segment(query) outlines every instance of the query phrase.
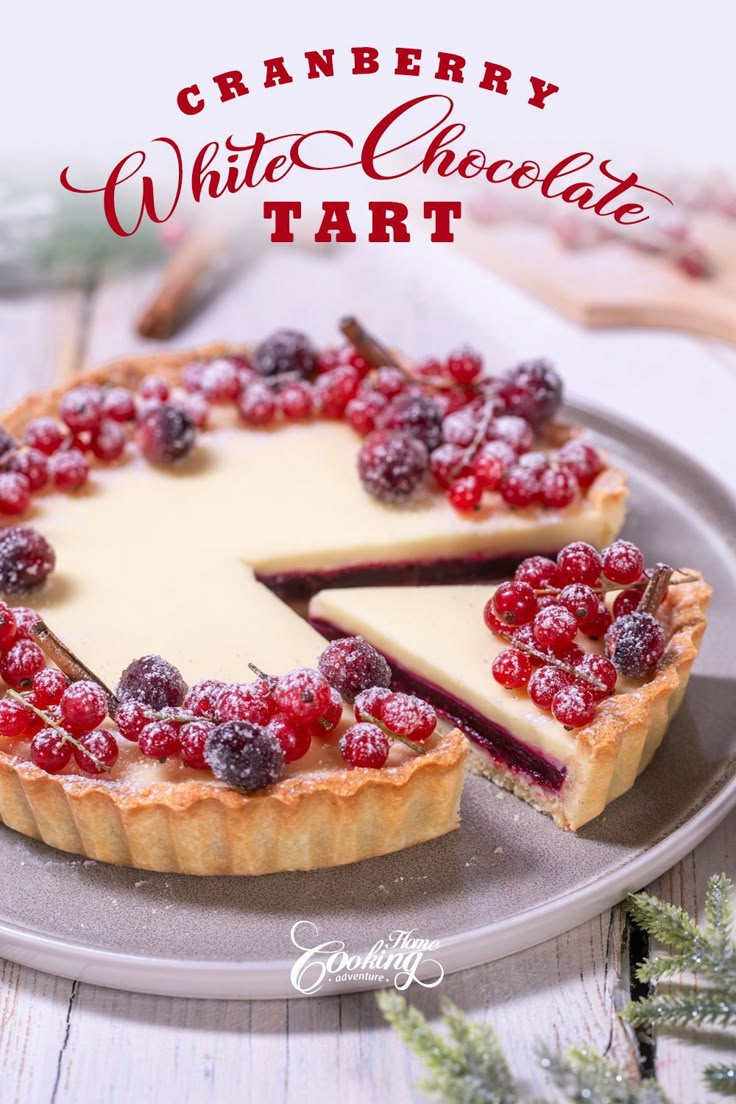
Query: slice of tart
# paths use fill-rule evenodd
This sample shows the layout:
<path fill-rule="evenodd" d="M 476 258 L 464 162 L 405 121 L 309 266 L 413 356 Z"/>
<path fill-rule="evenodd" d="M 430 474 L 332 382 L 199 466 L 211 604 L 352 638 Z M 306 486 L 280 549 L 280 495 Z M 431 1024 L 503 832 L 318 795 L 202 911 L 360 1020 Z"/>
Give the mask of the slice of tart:
<path fill-rule="evenodd" d="M 576 830 L 600 814 L 608 803 L 628 790 L 652 759 L 682 699 L 705 627 L 710 588 L 699 579 L 670 587 L 658 615 L 668 640 L 662 657 L 650 677 L 634 679 L 619 676 L 615 693 L 600 703 L 591 722 L 573 729 L 533 703 L 525 688 L 508 691 L 493 676 L 494 661 L 509 643 L 488 631 L 483 615 L 495 588 L 480 585 L 428 587 L 420 591 L 409 588 L 338 589 L 317 594 L 310 603 L 310 621 L 328 638 L 360 633 L 389 659 L 397 687 L 421 695 L 472 741 L 475 768 L 553 818 L 558 827 Z M 588 653 L 602 653 L 604 645 L 578 634 L 577 645 Z"/>

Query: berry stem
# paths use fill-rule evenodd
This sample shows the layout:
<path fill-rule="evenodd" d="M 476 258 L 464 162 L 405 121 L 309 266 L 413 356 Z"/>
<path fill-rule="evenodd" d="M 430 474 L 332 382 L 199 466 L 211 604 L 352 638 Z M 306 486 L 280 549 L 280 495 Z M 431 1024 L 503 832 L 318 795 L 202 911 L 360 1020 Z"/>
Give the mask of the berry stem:
<path fill-rule="evenodd" d="M 18 701 L 42 719 L 47 727 L 51 727 L 60 733 L 64 742 L 68 742 L 89 757 L 99 770 L 109 771 L 110 767 L 100 760 L 65 729 L 51 718 L 48 714 L 38 708 L 13 689 L 9 689 L 5 694 Z"/>
<path fill-rule="evenodd" d="M 30 634 L 45 653 L 64 674 L 73 682 L 83 680 L 89 680 L 100 686 L 107 698 L 111 717 L 115 714 L 119 703 L 117 698 L 101 679 L 77 657 L 43 621 L 39 619 L 30 628 Z"/>
<path fill-rule="evenodd" d="M 369 713 L 365 713 L 361 711 L 361 715 L 364 720 L 376 726 L 387 736 L 392 740 L 397 740 L 405 745 L 418 754 L 425 755 L 427 750 L 404 736 L 394 732 L 385 723 Z"/>
<path fill-rule="evenodd" d="M 275 686 L 277 680 L 275 677 L 265 672 L 253 663 L 249 662 L 247 666 L 252 671 L 261 679 Z"/>
<path fill-rule="evenodd" d="M 376 338 L 368 332 L 354 316 L 347 316 L 340 321 L 340 329 L 343 334 L 361 356 L 374 368 L 388 366 L 400 371 L 403 376 L 408 377 L 406 370 L 393 353 Z"/>
<path fill-rule="evenodd" d="M 604 581 L 602 585 L 590 588 L 596 595 L 604 595 L 610 593 L 619 593 L 626 590 L 644 590 L 650 585 L 651 579 L 641 580 L 628 584 L 618 584 Z M 671 573 L 676 573 L 682 577 L 675 579 L 670 579 L 668 586 L 683 585 L 698 581 L 702 578 L 700 572 L 689 572 L 682 569 L 669 569 Z M 539 596 L 558 596 L 561 592 L 561 588 L 551 587 L 534 588 L 534 593 Z"/>
<path fill-rule="evenodd" d="M 545 666 L 553 666 L 581 681 L 586 682 L 600 692 L 608 693 L 608 689 L 605 684 L 594 676 L 582 671 L 551 654 L 546 653 L 522 642 L 517 641 L 509 634 L 505 637 L 513 649 L 535 658 L 543 662 Z"/>
<path fill-rule="evenodd" d="M 669 586 L 673 573 L 673 568 L 663 563 L 658 563 L 649 581 L 637 608 L 637 612 L 648 613 L 655 616 L 662 600 Z"/>
<path fill-rule="evenodd" d="M 467 447 L 462 457 L 453 469 L 454 475 L 471 464 L 477 453 L 485 441 L 488 428 L 493 418 L 495 405 L 493 399 L 486 401 L 482 409 L 473 440 Z"/>

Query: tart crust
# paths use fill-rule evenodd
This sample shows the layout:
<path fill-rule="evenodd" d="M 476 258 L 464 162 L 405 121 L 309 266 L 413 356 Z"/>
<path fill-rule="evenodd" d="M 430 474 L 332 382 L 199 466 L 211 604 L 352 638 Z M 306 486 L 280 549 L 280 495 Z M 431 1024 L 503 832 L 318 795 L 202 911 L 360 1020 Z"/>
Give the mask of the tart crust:
<path fill-rule="evenodd" d="M 469 742 L 456 728 L 423 755 L 380 770 L 336 770 L 286 778 L 257 794 L 245 795 L 214 782 L 161 782 L 146 787 L 73 775 L 48 775 L 29 761 L 0 750 L 0 821 L 9 827 L 56 848 L 105 862 L 158 871 L 202 875 L 254 875 L 341 865 L 396 851 L 434 838 L 456 828 Z M 20 433 L 29 419 L 56 412 L 59 400 L 72 384 L 90 382 L 135 387 L 143 376 L 154 372 L 176 383 L 184 367 L 195 361 L 247 354 L 246 345 L 216 343 L 193 349 L 120 358 L 104 366 L 78 374 L 62 386 L 27 396 L 1 418 L 11 433 Z M 627 492 L 624 472 L 607 467 L 588 491 L 592 503 L 609 511 L 616 532 L 621 524 Z"/>

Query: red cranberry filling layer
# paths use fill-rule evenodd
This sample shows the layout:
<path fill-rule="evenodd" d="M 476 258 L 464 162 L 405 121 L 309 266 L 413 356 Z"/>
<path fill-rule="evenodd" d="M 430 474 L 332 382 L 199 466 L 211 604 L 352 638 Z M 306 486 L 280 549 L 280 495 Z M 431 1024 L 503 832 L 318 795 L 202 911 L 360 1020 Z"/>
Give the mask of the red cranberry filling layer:
<path fill-rule="evenodd" d="M 416 675 L 390 656 L 386 656 L 393 673 L 392 687 L 396 690 L 418 694 L 432 705 L 440 715 L 457 727 L 496 761 L 514 772 L 522 773 L 549 791 L 559 792 L 565 780 L 566 768 L 562 763 L 547 756 L 518 739 L 504 727 L 495 723 L 435 684 Z M 325 638 L 333 640 L 345 635 L 335 624 L 320 618 L 311 618 L 310 622 Z"/>

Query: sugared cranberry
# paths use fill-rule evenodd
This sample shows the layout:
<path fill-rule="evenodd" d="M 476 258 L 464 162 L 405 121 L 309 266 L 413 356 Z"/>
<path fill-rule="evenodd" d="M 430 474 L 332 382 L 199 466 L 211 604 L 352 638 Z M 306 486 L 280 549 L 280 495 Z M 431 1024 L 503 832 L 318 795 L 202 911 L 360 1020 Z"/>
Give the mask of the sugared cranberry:
<path fill-rule="evenodd" d="M 55 554 L 49 543 L 35 530 L 28 526 L 15 526 L 0 531 L 0 592 L 11 595 L 22 594 L 39 586 L 44 582 L 55 566 Z"/>
<path fill-rule="evenodd" d="M 120 423 L 110 419 L 104 419 L 98 428 L 90 435 L 90 450 L 96 458 L 105 463 L 111 463 L 119 459 L 125 450 L 128 439 L 127 435 Z"/>
<path fill-rule="evenodd" d="M 580 728 L 590 723 L 595 716 L 597 703 L 591 688 L 579 682 L 574 682 L 569 685 L 562 687 L 555 696 L 552 705 L 552 712 L 555 719 L 561 724 L 568 728 Z"/>
<path fill-rule="evenodd" d="M 62 426 L 54 419 L 50 417 L 40 417 L 30 421 L 26 426 L 24 438 L 27 445 L 47 456 L 51 455 L 59 449 L 66 439 L 67 435 Z"/>
<path fill-rule="evenodd" d="M 0 700 L 0 736 L 11 739 L 16 739 L 28 735 L 29 723 L 33 716 L 32 712 L 22 703 L 13 698 L 5 697 Z"/>
<path fill-rule="evenodd" d="M 170 388 L 168 382 L 161 377 L 153 375 L 148 375 L 141 380 L 138 389 L 138 393 L 143 400 L 156 400 L 161 403 L 166 403 L 170 396 Z"/>
<path fill-rule="evenodd" d="M 572 682 L 572 676 L 559 668 L 551 665 L 544 665 L 535 670 L 528 683 L 528 692 L 531 699 L 540 709 L 549 710 L 552 706 L 553 701 L 559 691 Z"/>
<path fill-rule="evenodd" d="M 572 471 L 582 489 L 587 489 L 604 467 L 602 459 L 593 447 L 582 441 L 572 440 L 563 446 L 559 451 L 557 458 L 559 463 Z"/>
<path fill-rule="evenodd" d="M 358 470 L 363 487 L 370 495 L 384 502 L 395 503 L 404 501 L 414 494 L 425 479 L 428 468 L 428 454 L 424 445 L 414 437 L 399 431 L 374 431 L 363 441 L 358 458 Z"/>
<path fill-rule="evenodd" d="M 473 463 L 473 471 L 484 489 L 495 491 L 499 488 L 503 477 L 508 468 L 514 463 L 515 454 L 508 444 L 502 441 L 492 441 L 482 445 L 475 456 Z"/>
<path fill-rule="evenodd" d="M 386 687 L 390 686 L 392 674 L 387 661 L 375 648 L 360 636 L 340 638 L 330 643 L 320 656 L 318 664 L 319 670 L 331 687 L 337 690 L 345 700 L 351 702 L 363 691 L 375 686 Z"/>
<path fill-rule="evenodd" d="M 8 453 L 17 448 L 18 443 L 13 436 L 4 426 L 0 426 L 0 456 L 4 456 Z"/>
<path fill-rule="evenodd" d="M 570 611 L 579 623 L 586 622 L 597 614 L 600 602 L 598 595 L 587 584 L 575 583 L 564 587 L 560 593 L 558 601 L 563 606 Z"/>
<path fill-rule="evenodd" d="M 326 418 L 342 418 L 348 404 L 356 395 L 360 382 L 360 375 L 356 369 L 349 365 L 340 365 L 319 376 L 314 385 L 314 394 L 316 404 Z"/>
<path fill-rule="evenodd" d="M 176 707 L 181 705 L 186 695 L 187 687 L 178 669 L 158 655 L 147 655 L 134 660 L 128 665 L 121 675 L 116 692 L 118 698 L 122 701 L 131 698 L 141 702 L 156 710 L 160 710 L 166 707 Z"/>
<path fill-rule="evenodd" d="M 501 685 L 507 689 L 515 689 L 528 685 L 533 669 L 530 658 L 525 654 L 517 650 L 510 648 L 499 653 L 494 660 L 492 666 L 492 672 L 495 679 Z"/>
<path fill-rule="evenodd" d="M 115 713 L 115 721 L 121 734 L 126 739 L 132 742 L 137 742 L 143 728 L 153 720 L 153 710 L 142 702 L 132 698 L 128 698 L 120 703 Z"/>
<path fill-rule="evenodd" d="M 330 685 L 321 673 L 310 668 L 298 668 L 287 673 L 279 678 L 273 689 L 273 698 L 278 708 L 292 717 L 304 722 L 315 720 L 329 708 L 331 699 Z"/>
<path fill-rule="evenodd" d="M 179 749 L 179 737 L 177 728 L 173 725 L 164 721 L 155 721 L 146 725 L 140 733 L 138 741 L 139 750 L 144 756 L 164 760 L 170 756 L 175 755 Z"/>
<path fill-rule="evenodd" d="M 28 479 L 23 475 L 13 472 L 0 472 L 0 513 L 9 516 L 19 515 L 27 510 L 31 497 L 31 489 Z"/>
<path fill-rule="evenodd" d="M 574 501 L 578 490 L 578 482 L 570 470 L 563 466 L 548 466 L 540 478 L 540 496 L 543 506 L 550 509 L 564 509 Z"/>
<path fill-rule="evenodd" d="M 35 675 L 32 684 L 33 692 L 40 708 L 59 704 L 69 684 L 66 676 L 59 670 L 55 668 L 44 668 Z"/>
<path fill-rule="evenodd" d="M 30 491 L 34 493 L 43 489 L 49 481 L 49 466 L 48 457 L 38 449 L 28 447 L 19 451 L 10 459 L 8 470 L 22 476 L 27 480 Z"/>
<path fill-rule="evenodd" d="M 480 354 L 468 347 L 464 347 L 453 352 L 448 356 L 446 364 L 447 374 L 459 384 L 466 385 L 474 381 L 481 374 L 483 363 Z"/>
<path fill-rule="evenodd" d="M 442 421 L 440 411 L 432 399 L 418 391 L 407 391 L 394 398 L 377 420 L 378 429 L 403 431 L 420 440 L 430 452 L 439 447 L 442 441 Z"/>
<path fill-rule="evenodd" d="M 188 691 L 184 699 L 182 707 L 184 711 L 200 717 L 214 717 L 218 698 L 220 694 L 226 686 L 224 682 L 217 680 L 203 680 L 193 685 Z"/>
<path fill-rule="evenodd" d="M 308 752 L 311 745 L 311 734 L 308 728 L 300 724 L 292 717 L 284 713 L 276 713 L 268 723 L 268 731 L 275 736 L 282 748 L 285 762 L 291 762 L 300 759 Z"/>
<path fill-rule="evenodd" d="M 315 374 L 317 363 L 317 355 L 309 340 L 303 333 L 289 330 L 282 330 L 273 334 L 258 345 L 253 355 L 253 366 L 260 375 L 268 378 L 288 373 L 293 373 L 301 377 L 308 378 Z"/>
<path fill-rule="evenodd" d="M 637 611 L 621 617 L 612 624 L 605 637 L 606 654 L 620 674 L 630 678 L 640 679 L 646 677 L 652 673 L 663 656 L 666 645 L 665 631 L 659 621 L 650 613 Z"/>
<path fill-rule="evenodd" d="M 45 665 L 45 659 L 43 653 L 36 643 L 27 639 L 21 639 L 16 641 L 0 659 L 0 675 L 9 686 L 16 690 L 29 688 L 32 684 L 33 678 Z"/>
<path fill-rule="evenodd" d="M 602 562 L 600 554 L 591 545 L 579 540 L 570 544 L 561 550 L 557 558 L 557 571 L 558 585 L 562 587 L 572 583 L 584 583 L 590 586 L 595 586 L 599 581 L 602 569 Z"/>
<path fill-rule="evenodd" d="M 116 763 L 119 752 L 119 747 L 112 733 L 104 730 L 96 730 L 81 736 L 79 742 L 82 749 L 75 747 L 73 752 L 74 758 L 79 768 L 91 775 L 99 775 L 111 769 Z"/>
<path fill-rule="evenodd" d="M 211 722 L 203 721 L 197 721 L 184 724 L 179 731 L 179 753 L 182 763 L 191 768 L 198 770 L 208 770 L 209 766 L 204 756 L 206 741 L 215 726 Z"/>
<path fill-rule="evenodd" d="M 436 727 L 437 717 L 433 707 L 416 696 L 404 693 L 393 693 L 381 702 L 381 717 L 384 724 L 394 733 L 417 742 L 422 742 L 430 736 Z"/>
<path fill-rule="evenodd" d="M 102 416 L 102 395 L 99 388 L 91 385 L 84 384 L 73 388 L 63 396 L 60 405 L 60 414 L 65 424 L 75 433 L 93 430 L 98 426 Z"/>
<path fill-rule="evenodd" d="M 103 393 L 102 404 L 102 413 L 105 418 L 120 423 L 126 423 L 135 420 L 136 414 L 135 400 L 132 392 L 124 387 L 113 387 Z"/>
<path fill-rule="evenodd" d="M 36 734 L 31 741 L 30 748 L 30 753 L 32 761 L 36 766 L 48 773 L 59 773 L 70 761 L 72 754 L 72 745 L 59 731 L 53 728 L 45 728 Z"/>
<path fill-rule="evenodd" d="M 60 702 L 61 712 L 68 727 L 74 732 L 88 732 L 97 727 L 107 715 L 108 705 L 106 696 L 99 684 L 86 680 L 81 680 L 71 684 L 64 692 Z"/>
<path fill-rule="evenodd" d="M 516 508 L 525 508 L 531 505 L 538 497 L 540 480 L 539 475 L 532 469 L 524 467 L 518 463 L 507 469 L 502 478 L 499 490 L 504 501 L 509 505 Z"/>
<path fill-rule="evenodd" d="M 593 677 L 605 685 L 605 689 L 600 691 L 588 683 L 585 684 L 597 700 L 601 700 L 615 691 L 617 680 L 617 672 L 612 662 L 604 656 L 596 653 L 587 653 L 576 666 L 579 671 Z"/>
<path fill-rule="evenodd" d="M 211 731 L 205 745 L 205 758 L 215 777 L 231 786 L 248 792 L 260 789 L 278 780 L 284 769 L 284 752 L 278 740 L 268 729 L 242 721 L 233 721 L 218 726 Z"/>
<path fill-rule="evenodd" d="M 386 397 L 376 390 L 366 387 L 359 389 L 355 396 L 349 402 L 345 410 L 345 415 L 348 422 L 361 436 L 365 436 L 376 428 L 377 419 L 388 404 Z"/>
<path fill-rule="evenodd" d="M 444 443 L 432 451 L 430 458 L 430 470 L 439 486 L 447 490 L 456 479 L 470 474 L 466 461 L 467 457 L 467 449 L 462 446 L 450 443 Z M 476 475 L 482 484 L 482 482 L 476 471 Z"/>
<path fill-rule="evenodd" d="M 517 568 L 514 575 L 516 581 L 528 583 L 533 589 L 543 589 L 557 587 L 557 566 L 555 562 L 545 556 L 532 556 L 524 560 Z"/>
<path fill-rule="evenodd" d="M 375 725 L 368 723 L 357 723 L 346 730 L 339 742 L 340 752 L 350 767 L 381 768 L 387 761 L 390 749 L 390 744 L 386 735 Z"/>
<path fill-rule="evenodd" d="M 533 589 L 525 582 L 511 581 L 500 584 L 493 597 L 493 606 L 496 616 L 508 626 L 518 626 L 532 622 L 538 610 L 538 600 Z"/>
<path fill-rule="evenodd" d="M 89 476 L 89 465 L 84 455 L 77 449 L 72 447 L 65 451 L 56 453 L 50 458 L 49 465 L 50 475 L 55 486 L 59 489 L 65 491 L 75 491 L 80 489 L 87 483 Z"/>
<path fill-rule="evenodd" d="M 206 429 L 209 423 L 210 413 L 210 406 L 206 399 L 199 393 L 188 393 L 174 400 L 174 405 L 190 417 L 197 431 Z"/>
<path fill-rule="evenodd" d="M 534 443 L 534 433 L 529 423 L 523 418 L 512 415 L 505 415 L 494 418 L 490 423 L 486 435 L 488 440 L 501 442 L 507 445 L 518 456 L 527 453 L 532 447 Z"/>
<path fill-rule="evenodd" d="M 448 498 L 451 505 L 460 512 L 471 512 L 479 507 L 482 499 L 483 489 L 479 479 L 473 474 L 468 474 L 457 479 L 451 484 L 448 490 Z"/>
<path fill-rule="evenodd" d="M 167 466 L 181 460 L 191 453 L 195 445 L 196 433 L 193 419 L 180 408 L 169 404 L 164 404 L 146 414 L 139 423 L 136 432 L 136 440 L 143 455 L 151 464 Z"/>
<path fill-rule="evenodd" d="M 557 652 L 563 649 L 573 642 L 578 630 L 578 622 L 571 612 L 562 605 L 557 604 L 541 609 L 534 618 L 533 627 L 534 637 L 540 647 Z"/>
<path fill-rule="evenodd" d="M 645 566 L 645 559 L 638 547 L 631 542 L 624 540 L 617 540 L 603 551 L 603 571 L 606 577 L 612 582 L 626 586 L 637 581 L 641 576 Z"/>
<path fill-rule="evenodd" d="M 357 721 L 381 720 L 383 704 L 391 694 L 390 689 L 383 687 L 372 687 L 356 696 L 353 706 L 354 715 Z"/>
<path fill-rule="evenodd" d="M 266 725 L 276 711 L 276 705 L 274 701 L 272 684 L 264 679 L 258 679 L 249 684 L 234 684 L 226 686 L 217 696 L 215 704 L 215 716 L 219 722 L 243 721 L 262 726 Z"/>
<path fill-rule="evenodd" d="M 619 592 L 614 601 L 612 610 L 614 618 L 618 618 L 635 611 L 639 605 L 642 595 L 642 591 L 634 589 L 630 589 Z"/>
<path fill-rule="evenodd" d="M 279 403 L 285 418 L 290 421 L 303 421 L 310 417 L 314 408 L 313 388 L 306 382 L 295 381 L 283 387 L 279 394 Z"/>
<path fill-rule="evenodd" d="M 371 384 L 373 388 L 389 400 L 392 399 L 401 393 L 407 385 L 407 378 L 399 369 L 389 366 L 383 366 L 378 368 L 371 378 Z"/>
<path fill-rule="evenodd" d="M 523 363 L 505 373 L 497 393 L 503 402 L 507 412 L 524 418 L 534 426 L 539 426 L 553 417 L 562 402 L 562 380 L 554 368 L 545 360 L 537 360 Z"/>

